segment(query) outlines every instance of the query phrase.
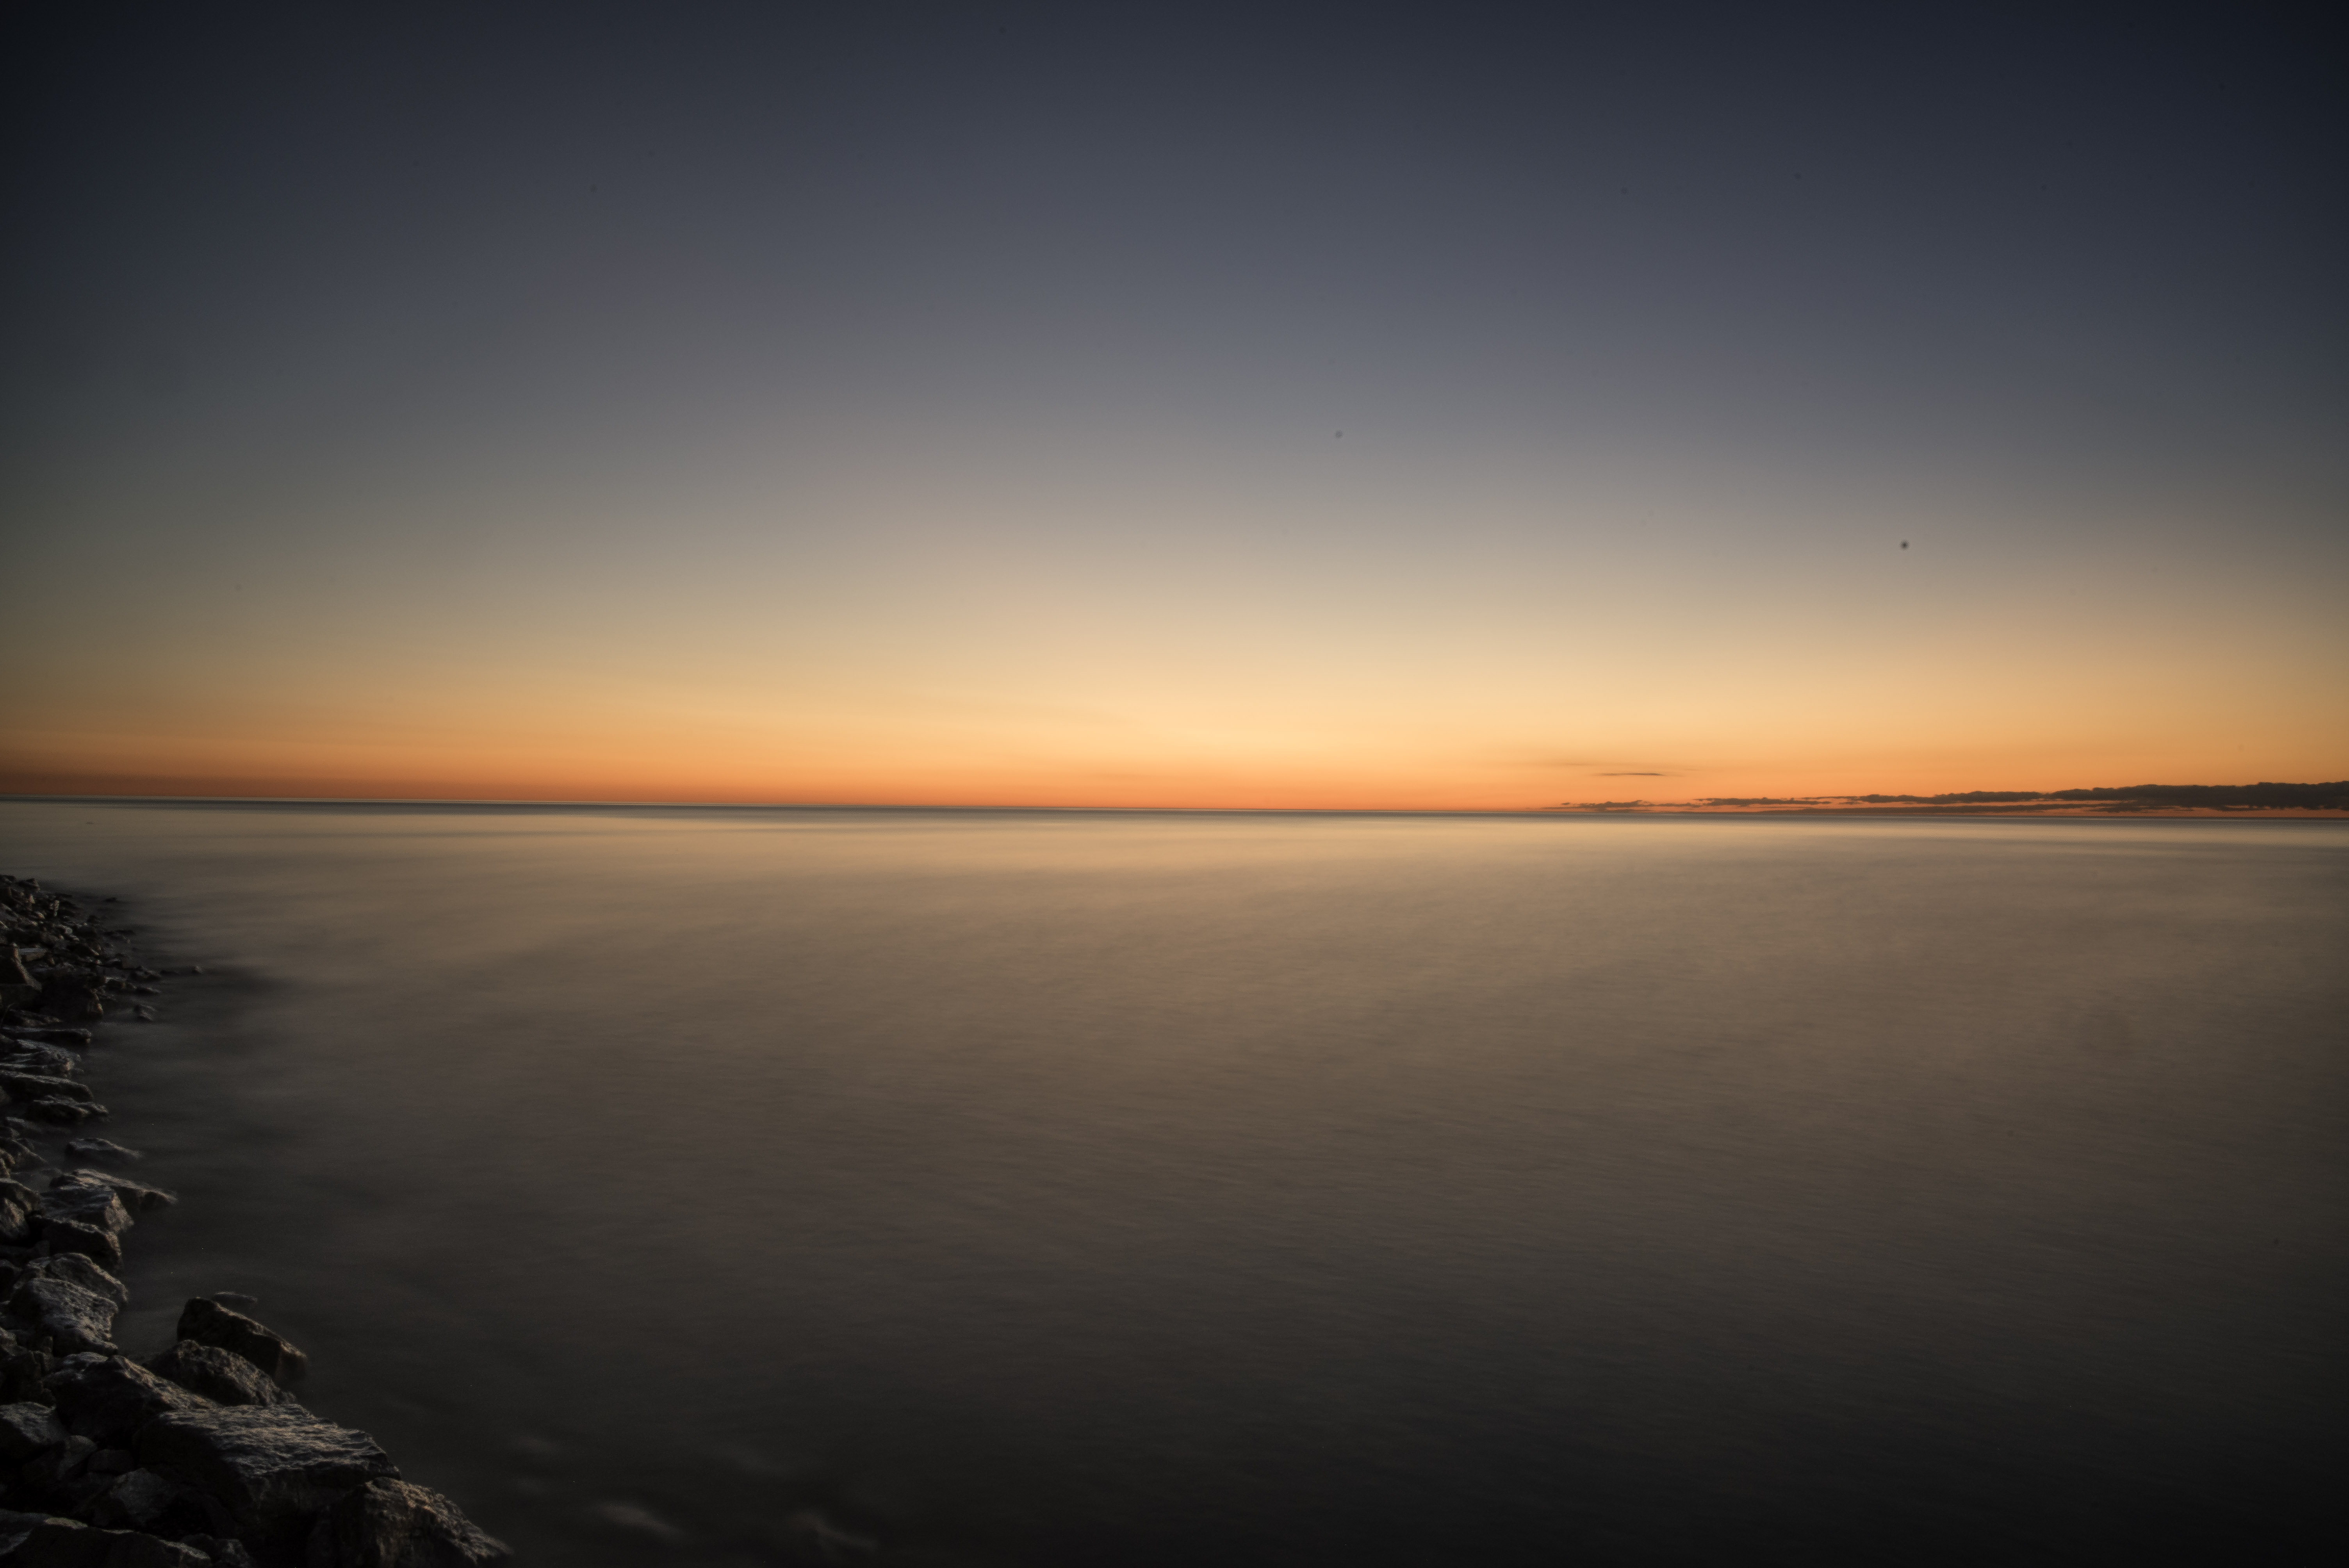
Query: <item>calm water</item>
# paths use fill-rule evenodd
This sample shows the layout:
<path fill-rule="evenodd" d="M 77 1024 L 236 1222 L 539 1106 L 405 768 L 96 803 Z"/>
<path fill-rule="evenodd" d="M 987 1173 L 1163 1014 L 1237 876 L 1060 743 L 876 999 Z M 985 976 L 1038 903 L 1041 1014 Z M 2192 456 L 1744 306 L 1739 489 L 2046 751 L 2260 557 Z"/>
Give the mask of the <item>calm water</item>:
<path fill-rule="evenodd" d="M 134 1345 L 160 1344 L 184 1294 L 240 1288 L 314 1355 L 314 1406 L 363 1428 L 539 1563 L 817 1562 L 808 1522 L 878 1542 L 880 1563 L 1012 1565 L 1899 1563 L 2265 1560 L 2338 1486 L 2349 1296 L 2349 830 L 2334 824 L 1647 820 L 153 808 L 0 803 L 4 868 L 126 901 L 154 959 L 213 965 L 92 1054 L 114 1127 L 187 1202 L 133 1237 Z"/>

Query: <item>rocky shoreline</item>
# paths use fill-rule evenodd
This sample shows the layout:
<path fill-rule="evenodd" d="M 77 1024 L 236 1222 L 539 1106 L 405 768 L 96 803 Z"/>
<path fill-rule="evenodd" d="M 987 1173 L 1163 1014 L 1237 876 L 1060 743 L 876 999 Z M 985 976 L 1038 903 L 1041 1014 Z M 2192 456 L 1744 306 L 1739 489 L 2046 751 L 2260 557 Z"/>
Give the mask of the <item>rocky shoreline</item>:
<path fill-rule="evenodd" d="M 112 1336 L 130 1293 L 114 1274 L 134 1219 L 172 1206 L 172 1194 L 117 1173 L 140 1155 L 92 1130 L 108 1113 L 79 1078 L 83 1057 L 120 1018 L 151 1019 L 160 981 L 196 971 L 146 968 L 103 904 L 91 911 L 31 880 L 0 876 L 0 1563 L 42 1568 L 475 1568 L 512 1561 L 508 1548 L 481 1532 L 447 1498 L 399 1480 L 397 1467 L 369 1436 L 316 1416 L 295 1398 L 306 1367 L 302 1351 L 241 1309 L 258 1305 L 229 1292 L 187 1301 L 171 1345 L 141 1358 L 127 1354 Z"/>

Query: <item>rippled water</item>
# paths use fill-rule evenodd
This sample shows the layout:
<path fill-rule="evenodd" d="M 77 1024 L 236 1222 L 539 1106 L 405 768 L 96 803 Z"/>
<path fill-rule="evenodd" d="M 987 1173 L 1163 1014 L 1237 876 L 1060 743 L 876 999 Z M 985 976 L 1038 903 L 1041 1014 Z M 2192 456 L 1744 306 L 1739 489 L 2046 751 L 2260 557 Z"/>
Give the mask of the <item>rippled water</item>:
<path fill-rule="evenodd" d="M 127 902 L 152 959 L 212 965 L 92 1054 L 113 1127 L 186 1202 L 132 1236 L 133 1342 L 161 1341 L 184 1294 L 238 1288 L 314 1355 L 313 1405 L 363 1428 L 539 1563 L 851 1562 L 1062 1565 L 2081 1562 L 2135 1553 L 2250 1562 L 2316 1520 L 2341 1470 L 2349 1264 L 2349 830 L 2328 824 L 146 807 L 0 803 L 5 868 Z"/>

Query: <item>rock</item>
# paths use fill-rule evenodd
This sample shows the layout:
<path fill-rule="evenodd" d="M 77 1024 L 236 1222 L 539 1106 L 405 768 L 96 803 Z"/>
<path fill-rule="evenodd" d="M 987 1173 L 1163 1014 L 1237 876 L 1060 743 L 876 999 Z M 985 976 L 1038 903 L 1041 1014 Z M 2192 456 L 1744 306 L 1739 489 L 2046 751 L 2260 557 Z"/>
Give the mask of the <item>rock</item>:
<path fill-rule="evenodd" d="M 69 1435 L 48 1406 L 26 1402 L 0 1405 L 0 1460 L 11 1465 L 20 1465 L 47 1449 L 62 1444 Z"/>
<path fill-rule="evenodd" d="M 138 1532 L 102 1530 L 65 1518 L 43 1518 L 12 1543 L 0 1550 L 0 1562 L 26 1568 L 207 1568 L 212 1560 L 191 1546 Z"/>
<path fill-rule="evenodd" d="M 18 1040 L 86 1049 L 92 1042 L 91 1031 L 85 1027 L 41 1026 L 12 1030 L 13 1035 Z"/>
<path fill-rule="evenodd" d="M 295 1404 L 274 1407 L 241 1407 L 157 1415 L 138 1432 L 135 1448 L 144 1466 L 173 1471 L 203 1489 L 227 1507 L 239 1524 L 238 1533 L 299 1548 L 312 1519 L 352 1490 L 377 1480 L 398 1480 L 397 1469 L 367 1434 L 324 1422 Z M 265 1550 L 258 1554 L 267 1561 L 278 1553 Z"/>
<path fill-rule="evenodd" d="M 108 1107 L 92 1102 L 79 1101 L 61 1097 L 49 1097 L 32 1101 L 26 1109 L 30 1116 L 40 1121 L 57 1126 L 78 1125 L 89 1119 L 109 1115 Z"/>
<path fill-rule="evenodd" d="M 131 1436 L 154 1418 L 169 1415 L 200 1415 L 219 1409 L 211 1399 L 157 1376 L 122 1356 L 78 1355 L 67 1357 L 46 1382 L 57 1401 L 58 1416 L 71 1433 L 98 1441 Z"/>
<path fill-rule="evenodd" d="M 306 1357 L 286 1340 L 258 1322 L 205 1297 L 190 1298 L 177 1323 L 178 1338 L 221 1347 L 243 1357 L 287 1387 L 300 1381 L 306 1369 Z"/>
<path fill-rule="evenodd" d="M 12 1180 L 0 1180 L 0 1241 L 14 1245 L 26 1244 L 35 1238 L 40 1199 L 30 1189 Z"/>
<path fill-rule="evenodd" d="M 43 1238 L 55 1252 L 78 1253 L 109 1267 L 119 1266 L 123 1258 L 119 1241 L 112 1233 L 89 1225 L 65 1220 L 49 1220 L 43 1222 L 41 1229 Z"/>
<path fill-rule="evenodd" d="M 0 1399 L 11 1402 L 36 1402 L 47 1406 L 54 1403 L 54 1396 L 46 1386 L 46 1378 L 55 1368 L 54 1357 L 39 1350 L 22 1350 L 0 1362 Z"/>
<path fill-rule="evenodd" d="M 267 1406 L 292 1402 L 292 1396 L 244 1357 L 220 1347 L 183 1339 L 166 1351 L 148 1359 L 146 1366 L 158 1375 L 225 1406 Z"/>
<path fill-rule="evenodd" d="M 241 1542 L 232 1537 L 224 1538 L 198 1533 L 191 1533 L 181 1537 L 184 1542 L 208 1553 L 216 1568 L 255 1568 L 254 1561 Z"/>
<path fill-rule="evenodd" d="M 66 1154 L 78 1159 L 119 1162 L 136 1161 L 143 1158 L 142 1152 L 105 1139 L 88 1138 L 69 1140 L 65 1146 Z"/>
<path fill-rule="evenodd" d="M 60 1181 L 70 1180 L 81 1186 L 103 1186 L 110 1189 L 127 1212 L 135 1215 L 174 1205 L 178 1201 L 176 1195 L 169 1191 L 96 1170 L 76 1168 L 53 1180 L 51 1185 L 53 1191 Z"/>
<path fill-rule="evenodd" d="M 115 1349 L 111 1332 L 120 1304 L 107 1295 L 67 1279 L 49 1274 L 34 1274 L 20 1280 L 6 1300 L 9 1313 L 36 1326 L 36 1331 L 48 1336 L 62 1354 L 83 1353 L 110 1354 Z"/>
<path fill-rule="evenodd" d="M 377 1480 L 351 1492 L 334 1504 L 314 1526 L 308 1540 L 305 1568 L 481 1568 L 512 1561 L 512 1550 L 478 1529 L 450 1501 L 426 1489 L 398 1480 Z"/>
<path fill-rule="evenodd" d="M 19 1278 L 46 1277 L 62 1280 L 105 1297 L 113 1302 L 119 1311 L 129 1304 L 129 1291 L 123 1282 L 84 1256 L 67 1253 L 34 1260 L 22 1270 Z"/>
<path fill-rule="evenodd" d="M 13 1044 L 5 1061 L 0 1061 L 0 1069 L 45 1077 L 72 1078 L 80 1069 L 80 1061 L 74 1054 L 60 1047 L 20 1040 Z"/>
<path fill-rule="evenodd" d="M 40 1196 L 43 1219 L 76 1222 L 118 1233 L 129 1228 L 133 1220 L 109 1181 L 87 1180 L 74 1173 L 62 1173 L 52 1179 L 47 1191 Z"/>
<path fill-rule="evenodd" d="M 89 1088 L 76 1079 L 62 1075 L 29 1072 L 11 1068 L 0 1068 L 0 1088 L 13 1097 L 36 1101 L 45 1098 L 61 1098 L 80 1101 L 89 1101 L 94 1098 Z"/>
<path fill-rule="evenodd" d="M 236 1524 L 224 1507 L 198 1490 L 173 1477 L 146 1468 L 133 1468 L 117 1478 L 86 1507 L 85 1517 L 104 1528 L 128 1528 L 185 1539 L 198 1532 L 233 1532 Z M 216 1558 L 217 1552 L 191 1541 Z M 98 1456 L 93 1456 L 89 1468 L 96 1469 Z"/>
<path fill-rule="evenodd" d="M 78 975 L 60 975 L 52 974 L 42 985 L 37 1004 L 41 1011 L 67 1024 L 96 1021 L 103 1016 L 104 1009 L 98 988 Z"/>

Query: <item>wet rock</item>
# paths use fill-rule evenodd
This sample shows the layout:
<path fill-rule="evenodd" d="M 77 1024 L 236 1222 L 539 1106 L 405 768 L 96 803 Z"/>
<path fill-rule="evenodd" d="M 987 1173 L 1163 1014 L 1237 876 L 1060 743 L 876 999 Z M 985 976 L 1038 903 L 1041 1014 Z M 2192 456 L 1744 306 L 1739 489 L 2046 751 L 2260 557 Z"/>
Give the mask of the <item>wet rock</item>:
<path fill-rule="evenodd" d="M 11 1030 L 17 1040 L 86 1049 L 91 1043 L 91 1031 L 85 1027 L 59 1026 L 36 1026 Z"/>
<path fill-rule="evenodd" d="M 120 1243 L 114 1233 L 93 1226 L 65 1220 L 45 1220 L 41 1227 L 42 1237 L 55 1252 L 78 1253 L 109 1267 L 119 1266 L 122 1260 Z"/>
<path fill-rule="evenodd" d="M 294 1398 L 247 1359 L 220 1347 L 184 1339 L 145 1363 L 152 1372 L 224 1406 L 264 1406 L 291 1403 Z"/>
<path fill-rule="evenodd" d="M 47 1191 L 41 1195 L 40 1204 L 43 1220 L 79 1223 L 118 1233 L 129 1228 L 133 1219 L 109 1181 L 86 1179 L 75 1173 L 62 1173 L 52 1179 Z"/>
<path fill-rule="evenodd" d="M 12 944 L 0 948 L 0 1008 L 29 1006 L 39 995 L 39 985 L 25 969 L 17 947 Z"/>
<path fill-rule="evenodd" d="M 60 1098 L 85 1102 L 93 1099 L 91 1089 L 76 1079 L 60 1075 L 30 1072 L 15 1068 L 0 1068 L 0 1088 L 15 1098 L 33 1101 L 47 1098 Z"/>
<path fill-rule="evenodd" d="M 8 1296 L 5 1308 L 13 1315 L 33 1326 L 37 1333 L 46 1336 L 63 1354 L 86 1353 L 110 1354 L 114 1348 L 112 1328 L 121 1304 L 107 1295 L 69 1279 L 42 1272 L 20 1279 Z"/>
<path fill-rule="evenodd" d="M 142 1214 L 176 1204 L 179 1199 L 171 1192 L 106 1172 L 84 1168 L 76 1168 L 53 1180 L 52 1191 L 60 1181 L 70 1181 L 81 1187 L 101 1186 L 111 1190 L 118 1201 L 130 1215 Z"/>
<path fill-rule="evenodd" d="M 285 1339 L 255 1320 L 206 1297 L 190 1298 L 177 1323 L 177 1337 L 219 1347 L 243 1357 L 283 1386 L 290 1387 L 300 1381 L 306 1369 L 306 1357 Z"/>
<path fill-rule="evenodd" d="M 42 986 L 36 1004 L 43 1013 L 68 1024 L 95 1021 L 103 1016 L 104 1009 L 98 988 L 78 976 L 60 977 L 52 975 Z"/>
<path fill-rule="evenodd" d="M 27 1402 L 0 1405 L 0 1460 L 11 1465 L 22 1464 L 46 1449 L 63 1444 L 69 1435 L 48 1406 Z"/>
<path fill-rule="evenodd" d="M 68 1519 L 47 1516 L 11 1541 L 0 1534 L 0 1562 L 24 1568 L 207 1568 L 212 1560 L 191 1546 L 138 1532 L 102 1530 Z"/>
<path fill-rule="evenodd" d="M 93 1119 L 107 1116 L 109 1110 L 102 1105 L 58 1097 L 49 1097 L 32 1101 L 26 1109 L 32 1119 L 56 1126 L 76 1126 Z"/>
<path fill-rule="evenodd" d="M 69 1140 L 65 1146 L 65 1152 L 75 1159 L 117 1162 L 129 1162 L 143 1159 L 143 1152 L 98 1137 Z"/>
<path fill-rule="evenodd" d="M 450 1501 L 424 1488 L 396 1480 L 378 1480 L 354 1491 L 334 1504 L 311 1530 L 304 1568 L 481 1568 L 510 1562 L 513 1554 L 504 1544 L 481 1532 Z"/>
<path fill-rule="evenodd" d="M 81 1056 L 65 1046 L 20 1037 L 7 1040 L 0 1065 L 12 1071 L 70 1078 L 78 1076 L 83 1066 Z"/>
<path fill-rule="evenodd" d="M 297 1405 L 245 1407 L 157 1415 L 138 1432 L 135 1446 L 143 1465 L 181 1475 L 226 1506 L 238 1522 L 240 1533 L 299 1547 L 312 1519 L 352 1490 L 377 1480 L 398 1480 L 397 1469 L 368 1435 L 319 1420 Z"/>
<path fill-rule="evenodd" d="M 220 1409 L 211 1399 L 163 1378 L 120 1356 L 78 1355 L 67 1357 L 47 1381 L 57 1401 L 57 1415 L 71 1433 L 100 1441 L 129 1437 L 154 1418 L 172 1415 L 198 1416 Z"/>

